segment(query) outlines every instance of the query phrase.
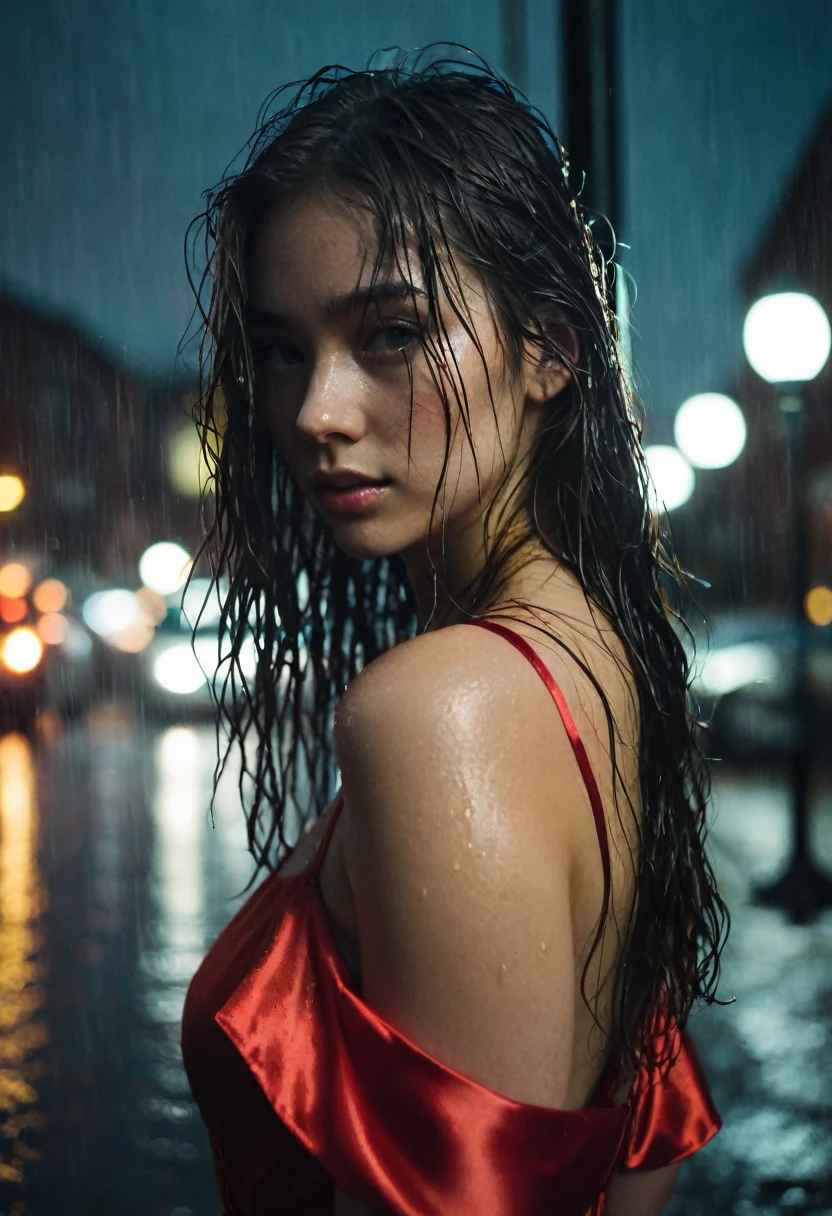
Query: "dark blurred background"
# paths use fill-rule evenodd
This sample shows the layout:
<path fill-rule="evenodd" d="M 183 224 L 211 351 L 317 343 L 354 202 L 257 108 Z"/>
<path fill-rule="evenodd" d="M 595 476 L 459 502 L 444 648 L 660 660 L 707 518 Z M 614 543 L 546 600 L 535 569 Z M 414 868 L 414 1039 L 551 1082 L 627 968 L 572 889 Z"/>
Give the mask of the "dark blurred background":
<path fill-rule="evenodd" d="M 200 541 L 192 353 L 176 354 L 194 305 L 184 270 L 183 237 L 201 199 L 252 132 L 259 105 L 275 86 L 331 62 L 360 67 L 376 48 L 462 41 L 503 70 L 543 109 L 588 175 L 587 200 L 612 220 L 620 245 L 619 310 L 634 383 L 645 408 L 656 497 L 666 504 L 683 566 L 698 579 L 688 615 L 698 644 L 695 689 L 714 778 L 713 856 L 734 920 L 719 996 L 738 1000 L 691 1021 L 725 1129 L 683 1168 L 671 1216 L 832 1211 L 832 786 L 832 406 L 822 313 L 790 295 L 804 293 L 832 313 L 832 2 L 823 0 L 422 0 L 307 0 L 306 5 L 210 0 L 32 0 L 3 6 L 0 46 L 0 974 L 0 1216 L 217 1216 L 207 1143 L 183 1074 L 177 1039 L 184 990 L 206 947 L 233 912 L 250 871 L 233 771 L 220 792 L 213 827 L 206 813 L 215 758 L 210 693 L 203 670 L 217 650 L 216 612 L 204 614 L 193 654 L 189 637 L 205 584 L 182 605 L 182 574 Z M 742 343 L 749 307 L 774 293 L 786 311 L 768 338 L 763 315 Z"/>

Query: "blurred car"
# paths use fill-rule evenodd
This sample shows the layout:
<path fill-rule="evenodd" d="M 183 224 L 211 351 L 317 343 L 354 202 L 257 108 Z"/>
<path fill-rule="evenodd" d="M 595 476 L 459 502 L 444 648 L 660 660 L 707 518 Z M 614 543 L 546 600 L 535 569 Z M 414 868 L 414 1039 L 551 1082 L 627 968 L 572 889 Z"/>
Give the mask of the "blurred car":
<path fill-rule="evenodd" d="M 152 639 L 138 657 L 140 694 L 145 710 L 152 716 L 178 720 L 214 719 L 217 713 L 214 692 L 219 693 L 231 667 L 227 659 L 231 646 L 226 635 L 220 640 L 220 622 L 222 606 L 228 591 L 227 585 L 213 583 L 207 578 L 193 578 L 185 590 L 167 598 L 167 612 L 157 625 Z M 240 648 L 238 667 L 244 678 L 250 681 L 255 676 L 258 656 L 254 633 L 253 628 L 245 632 Z M 302 697 L 304 706 L 311 710 L 313 696 L 311 681 L 304 684 Z M 286 681 L 285 677 L 274 690 L 277 697 Z M 305 647 L 301 645 L 301 665 L 305 658 Z M 220 664 L 220 648 L 225 661 Z"/>
<path fill-rule="evenodd" d="M 138 656 L 140 693 L 145 711 L 164 718 L 202 719 L 215 717 L 217 711 L 212 689 L 224 679 L 229 664 L 224 664 L 219 673 L 221 596 L 227 591 L 205 578 L 194 578 L 185 591 L 167 597 L 167 611 L 156 626 L 152 639 Z M 256 653 L 253 638 L 247 638 L 243 644 L 240 661 L 245 675 L 252 678 L 256 665 Z M 228 641 L 223 642 L 224 653 L 229 651 Z"/>
<path fill-rule="evenodd" d="M 784 762 L 793 754 L 799 735 L 799 723 L 791 698 L 794 665 L 799 639 L 794 622 L 780 614 L 734 614 L 715 618 L 710 639 L 697 641 L 692 692 L 698 704 L 698 717 L 703 724 L 701 741 L 708 755 L 739 764 Z M 811 708 L 809 726 L 815 759 L 832 763 L 832 626 L 806 626 L 811 630 L 808 663 L 808 683 Z"/>
<path fill-rule="evenodd" d="M 0 563 L 0 730 L 17 730 L 33 733 L 39 713 L 47 709 L 67 719 L 76 716 L 88 705 L 91 694 L 90 658 L 92 643 L 87 631 L 71 610 L 71 594 L 66 584 L 56 577 L 43 577 L 42 562 L 16 556 Z"/>

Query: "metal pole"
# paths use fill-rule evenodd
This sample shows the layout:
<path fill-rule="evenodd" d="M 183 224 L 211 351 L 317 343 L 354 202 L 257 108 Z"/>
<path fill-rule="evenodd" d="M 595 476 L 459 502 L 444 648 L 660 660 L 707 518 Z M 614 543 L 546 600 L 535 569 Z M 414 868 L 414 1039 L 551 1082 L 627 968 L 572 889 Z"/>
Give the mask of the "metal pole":
<path fill-rule="evenodd" d="M 503 65 L 506 75 L 524 94 L 527 90 L 528 47 L 527 42 L 527 0 L 500 0 L 500 27 Z"/>
<path fill-rule="evenodd" d="M 789 594 L 791 614 L 794 625 L 796 646 L 792 691 L 793 715 L 797 733 L 791 761 L 793 808 L 793 859 L 802 863 L 808 857 L 808 799 L 812 758 L 811 736 L 812 724 L 809 700 L 808 665 L 809 638 L 804 609 L 804 600 L 808 585 L 808 535 L 805 498 L 803 491 L 805 467 L 804 408 L 802 395 L 798 393 L 784 393 L 780 399 L 780 413 L 786 437 L 787 461 L 787 491 L 790 503 L 789 524 L 790 557 L 789 566 Z"/>
<path fill-rule="evenodd" d="M 759 902 L 788 910 L 795 922 L 806 923 L 814 919 L 819 910 L 832 906 L 832 881 L 818 870 L 811 859 L 808 839 L 810 794 L 813 758 L 812 694 L 809 678 L 810 626 L 805 617 L 805 598 L 809 588 L 809 536 L 805 482 L 804 400 L 801 391 L 784 387 L 780 397 L 780 413 L 786 441 L 787 492 L 789 503 L 789 607 L 796 640 L 791 692 L 791 705 L 795 734 L 791 750 L 790 767 L 792 807 L 792 854 L 785 874 L 773 884 L 757 892 Z"/>
<path fill-rule="evenodd" d="M 614 254 L 619 265 L 614 272 L 614 289 L 610 283 L 618 325 L 618 352 L 625 377 L 632 390 L 632 361 L 630 331 L 630 302 L 627 282 L 614 244 L 620 236 L 622 220 L 620 192 L 618 54 L 618 12 L 616 0 L 561 0 L 563 46 L 561 58 L 564 82 L 565 144 L 568 150 L 576 189 L 580 186 L 582 173 L 587 179 L 581 199 L 590 212 L 604 217 L 608 221 L 594 226 L 594 237 L 605 259 L 610 262 Z"/>
<path fill-rule="evenodd" d="M 586 175 L 587 182 L 583 200 L 590 210 L 606 217 L 615 232 L 619 222 L 619 172 L 617 108 L 617 0 L 562 0 L 563 56 L 566 143 L 572 164 Z"/>

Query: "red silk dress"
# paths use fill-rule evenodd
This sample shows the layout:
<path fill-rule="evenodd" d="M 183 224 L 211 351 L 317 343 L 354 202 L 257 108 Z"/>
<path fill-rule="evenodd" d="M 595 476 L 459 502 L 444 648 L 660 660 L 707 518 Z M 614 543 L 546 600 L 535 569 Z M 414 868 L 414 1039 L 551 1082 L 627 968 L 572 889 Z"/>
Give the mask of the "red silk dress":
<path fill-rule="evenodd" d="M 664 1081 L 644 1089 L 635 1081 L 626 1105 L 614 1105 L 612 1096 L 620 1087 L 619 1071 L 612 1059 L 588 1105 L 580 1110 L 559 1110 L 512 1101 L 434 1059 L 377 1015 L 358 995 L 359 984 L 338 948 L 316 881 L 341 805 L 337 802 L 316 857 L 303 873 L 283 877 L 278 869 L 264 881 L 213 944 L 190 985 L 183 1014 L 182 1051 L 192 1090 L 210 1135 L 217 1180 L 226 1216 L 332 1216 L 334 1187 L 378 1212 L 398 1216 L 584 1216 L 602 1214 L 606 1182 L 614 1170 L 654 1169 L 684 1159 L 711 1139 L 722 1127 L 691 1039 L 674 1025 L 654 1019 L 651 1034 L 681 1037 L 681 1054 Z M 506 637 L 531 662 L 548 687 L 563 720 L 590 797 L 604 865 L 605 890 L 609 890 L 609 851 L 601 800 L 585 749 L 559 687 L 530 644 L 504 625 L 473 621 Z"/>

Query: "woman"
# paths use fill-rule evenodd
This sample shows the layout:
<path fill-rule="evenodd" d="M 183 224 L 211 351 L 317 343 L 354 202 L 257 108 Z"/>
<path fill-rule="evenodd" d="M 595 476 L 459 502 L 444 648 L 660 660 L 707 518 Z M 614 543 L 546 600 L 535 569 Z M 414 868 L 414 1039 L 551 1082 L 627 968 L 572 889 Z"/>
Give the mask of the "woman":
<path fill-rule="evenodd" d="M 696 999 L 713 1001 L 725 912 L 705 851 L 705 787 L 688 707 L 686 655 L 670 620 L 676 574 L 647 505 L 644 458 L 617 352 L 604 266 L 557 141 L 543 117 L 482 63 L 466 56 L 454 61 L 418 56 L 381 71 L 322 70 L 275 116 L 263 119 L 243 170 L 210 195 L 206 214 L 212 301 L 204 316 L 203 442 L 213 470 L 215 512 L 208 539 L 217 576 L 229 579 L 223 619 L 232 657 L 220 704 L 242 758 L 251 852 L 270 873 L 211 949 L 190 987 L 183 1023 L 183 1057 L 210 1136 L 226 1211 L 241 1216 L 369 1213 L 647 1216 L 663 1210 L 680 1162 L 721 1126 L 684 1025 Z M 321 797 L 299 811 L 310 829 L 287 855 L 286 810 L 311 788 Z M 258 656 L 253 677 L 241 661 L 253 632 Z M 342 784 L 322 814 L 334 782 L 333 749 Z"/>

